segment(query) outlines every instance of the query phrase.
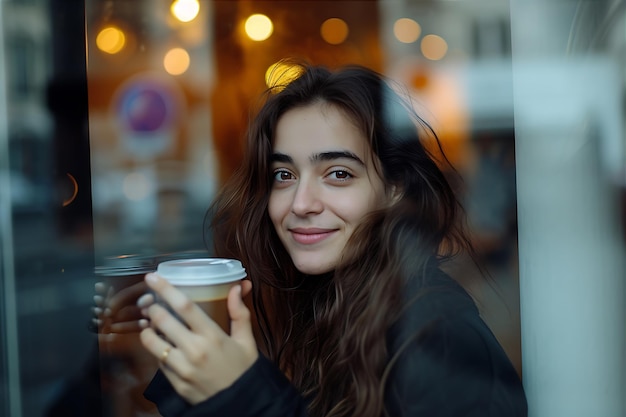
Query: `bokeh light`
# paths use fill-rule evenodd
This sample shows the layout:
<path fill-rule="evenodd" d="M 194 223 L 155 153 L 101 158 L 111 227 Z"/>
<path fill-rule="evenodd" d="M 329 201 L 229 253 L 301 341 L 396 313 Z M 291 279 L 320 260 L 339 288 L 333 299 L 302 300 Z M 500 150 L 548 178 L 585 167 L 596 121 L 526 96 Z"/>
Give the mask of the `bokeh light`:
<path fill-rule="evenodd" d="M 163 60 L 163 64 L 165 69 L 169 74 L 174 75 L 180 75 L 186 72 L 190 65 L 190 57 L 188 53 L 185 49 L 181 48 L 173 48 L 167 52 Z"/>
<path fill-rule="evenodd" d="M 399 42 L 406 43 L 412 43 L 416 42 L 419 37 L 421 33 L 421 26 L 415 20 L 408 18 L 399 18 L 394 24 L 393 29 L 394 35 Z"/>
<path fill-rule="evenodd" d="M 146 175 L 140 172 L 135 172 L 127 175 L 123 180 L 123 192 L 126 198 L 133 201 L 139 201 L 144 199 L 154 192 L 155 184 Z"/>
<path fill-rule="evenodd" d="M 182 22 L 188 22 L 194 19 L 198 14 L 200 9 L 200 5 L 198 0 L 176 0 L 171 4 L 170 10 L 173 16 L 177 19 Z"/>
<path fill-rule="evenodd" d="M 121 51 L 124 47 L 126 43 L 126 38 L 123 31 L 116 27 L 112 26 L 109 26 L 102 29 L 98 34 L 96 38 L 96 46 L 102 51 L 109 54 L 115 54 Z"/>
<path fill-rule="evenodd" d="M 423 56 L 430 60 L 440 60 L 446 55 L 448 48 L 447 42 L 441 37 L 437 35 L 430 34 L 426 36 L 422 39 L 421 45 L 421 49 Z"/>
<path fill-rule="evenodd" d="M 269 38 L 273 32 L 273 24 L 271 20 L 266 16 L 262 14 L 254 14 L 249 16 L 245 23 L 245 32 L 249 38 L 255 41 L 261 41 L 265 40 Z"/>
<path fill-rule="evenodd" d="M 328 43 L 333 45 L 337 45 L 343 43 L 347 38 L 349 33 L 349 29 L 347 23 L 343 20 L 339 18 L 330 18 L 323 22 L 320 28 L 320 33 L 322 38 Z"/>
<path fill-rule="evenodd" d="M 292 81 L 300 76 L 302 72 L 302 67 L 295 65 L 290 65 L 283 62 L 278 62 L 273 64 L 266 70 L 265 77 L 265 81 L 268 88 L 273 88 L 277 91 L 281 90 Z"/>

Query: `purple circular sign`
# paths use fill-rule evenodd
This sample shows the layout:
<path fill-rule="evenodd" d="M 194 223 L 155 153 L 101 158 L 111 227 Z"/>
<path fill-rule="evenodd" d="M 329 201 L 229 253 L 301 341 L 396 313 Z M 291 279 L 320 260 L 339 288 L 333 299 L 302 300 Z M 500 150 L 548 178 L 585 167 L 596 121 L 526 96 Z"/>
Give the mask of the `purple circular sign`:
<path fill-rule="evenodd" d="M 168 127 L 173 116 L 172 95 L 164 86 L 157 83 L 144 80 L 132 83 L 120 92 L 117 108 L 118 116 L 127 129 L 140 133 L 148 133 L 158 131 Z"/>

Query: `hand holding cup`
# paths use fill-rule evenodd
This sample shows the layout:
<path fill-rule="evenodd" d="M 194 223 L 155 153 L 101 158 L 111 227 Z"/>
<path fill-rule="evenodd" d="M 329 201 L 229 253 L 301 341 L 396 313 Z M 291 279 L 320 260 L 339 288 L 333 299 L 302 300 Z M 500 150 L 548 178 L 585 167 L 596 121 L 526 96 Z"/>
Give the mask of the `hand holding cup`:
<path fill-rule="evenodd" d="M 140 322 L 145 328 L 140 335 L 142 343 L 151 354 L 160 361 L 160 367 L 177 392 L 192 404 L 203 401 L 223 389 L 229 386 L 247 370 L 259 356 L 251 327 L 250 312 L 241 298 L 251 290 L 251 283 L 247 280 L 241 281 L 241 277 L 231 279 L 227 286 L 225 296 L 225 310 L 230 319 L 230 334 L 219 324 L 209 316 L 213 310 L 206 311 L 190 297 L 198 291 L 185 291 L 196 285 L 173 285 L 157 273 L 146 274 L 145 281 L 154 294 L 147 294 L 139 299 L 138 304 L 147 319 Z"/>

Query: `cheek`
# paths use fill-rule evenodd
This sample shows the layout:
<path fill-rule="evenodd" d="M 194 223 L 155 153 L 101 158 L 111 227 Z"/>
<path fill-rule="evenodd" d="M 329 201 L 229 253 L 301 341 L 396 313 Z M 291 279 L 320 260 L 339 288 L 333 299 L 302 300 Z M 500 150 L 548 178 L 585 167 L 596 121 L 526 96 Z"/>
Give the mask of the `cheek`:
<path fill-rule="evenodd" d="M 363 222 L 365 217 L 369 214 L 377 210 L 383 209 L 386 206 L 387 198 L 384 193 L 369 192 L 361 194 L 360 198 L 356 198 L 352 199 L 351 204 L 346 205 L 344 208 L 344 213 L 350 213 L 348 216 L 353 227 L 356 227 Z"/>
<path fill-rule="evenodd" d="M 364 195 L 354 196 L 353 198 L 347 199 L 341 201 L 337 200 L 334 205 L 336 211 L 346 221 L 354 226 L 356 226 L 362 222 L 364 216 L 378 209 L 382 206 L 381 202 L 375 195 Z"/>
<path fill-rule="evenodd" d="M 280 223 L 282 216 L 282 212 L 281 208 L 280 199 L 275 195 L 271 193 L 268 203 L 267 211 L 269 216 L 272 223 L 275 227 Z"/>

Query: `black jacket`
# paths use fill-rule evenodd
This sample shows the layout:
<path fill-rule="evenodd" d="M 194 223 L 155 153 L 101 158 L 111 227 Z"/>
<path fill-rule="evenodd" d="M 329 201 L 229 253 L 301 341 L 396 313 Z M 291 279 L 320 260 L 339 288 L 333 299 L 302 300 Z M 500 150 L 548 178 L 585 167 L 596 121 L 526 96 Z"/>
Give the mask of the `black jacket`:
<path fill-rule="evenodd" d="M 527 417 L 527 407 L 525 395 L 517 373 L 491 331 L 479 316 L 477 308 L 468 294 L 448 276 L 437 270 L 426 285 L 418 288 L 426 289 L 411 303 L 398 322 L 389 330 L 388 343 L 390 353 L 399 355 L 391 372 L 385 395 L 385 403 L 391 417 L 437 416 L 442 417 Z M 275 365 L 260 354 L 258 359 L 233 385 L 194 407 L 184 401 L 174 390 L 162 373 L 158 372 L 146 391 L 145 396 L 156 404 L 163 417 L 203 417 L 214 416 L 261 417 L 308 417 L 305 400 Z M 417 288 L 407 291 L 410 297 L 417 294 Z"/>

